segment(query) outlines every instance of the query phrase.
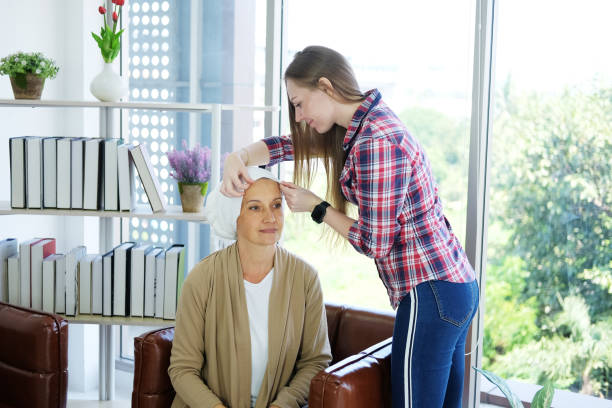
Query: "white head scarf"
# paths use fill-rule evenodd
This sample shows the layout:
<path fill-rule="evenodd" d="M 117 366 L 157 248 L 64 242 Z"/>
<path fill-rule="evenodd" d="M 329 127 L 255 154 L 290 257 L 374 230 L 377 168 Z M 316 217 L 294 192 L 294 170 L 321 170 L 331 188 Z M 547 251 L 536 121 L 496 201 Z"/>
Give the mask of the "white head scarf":
<path fill-rule="evenodd" d="M 243 197 L 228 197 L 221 193 L 220 184 L 208 194 L 204 208 L 204 214 L 211 227 L 216 235 L 222 238 L 234 240 L 237 240 L 236 229 L 236 221 L 240 214 L 241 206 Z M 250 177 L 254 180 L 265 178 L 280 182 L 270 171 L 256 167 L 247 167 L 248 172 Z"/>

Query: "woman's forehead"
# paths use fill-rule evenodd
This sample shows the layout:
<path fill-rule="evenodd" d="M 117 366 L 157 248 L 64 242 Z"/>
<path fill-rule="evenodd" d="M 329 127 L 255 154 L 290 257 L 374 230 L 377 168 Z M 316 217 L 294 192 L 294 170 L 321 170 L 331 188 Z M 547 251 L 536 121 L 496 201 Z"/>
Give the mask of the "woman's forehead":
<path fill-rule="evenodd" d="M 243 201 L 246 200 L 266 198 L 274 198 L 281 197 L 280 187 L 279 183 L 274 180 L 266 178 L 261 178 L 257 180 L 246 189 Z"/>
<path fill-rule="evenodd" d="M 290 99 L 294 97 L 299 95 L 308 89 L 297 82 L 292 80 L 293 79 L 287 79 L 286 81 L 286 85 L 287 93 Z"/>

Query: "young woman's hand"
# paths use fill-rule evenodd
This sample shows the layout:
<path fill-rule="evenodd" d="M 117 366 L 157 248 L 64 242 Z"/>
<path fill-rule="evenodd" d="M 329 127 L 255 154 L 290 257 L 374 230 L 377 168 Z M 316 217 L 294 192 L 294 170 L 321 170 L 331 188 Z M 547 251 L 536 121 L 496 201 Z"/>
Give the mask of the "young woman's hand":
<path fill-rule="evenodd" d="M 280 182 L 280 188 L 285 197 L 288 206 L 292 212 L 312 212 L 315 206 L 322 202 L 323 200 L 310 191 L 294 184 L 290 182 Z"/>
<path fill-rule="evenodd" d="M 222 182 L 220 189 L 221 193 L 229 197 L 239 197 L 244 195 L 244 191 L 253 181 L 249 175 L 246 167 L 245 162 L 241 156 L 241 150 L 228 155 L 224 163 L 224 170 Z"/>

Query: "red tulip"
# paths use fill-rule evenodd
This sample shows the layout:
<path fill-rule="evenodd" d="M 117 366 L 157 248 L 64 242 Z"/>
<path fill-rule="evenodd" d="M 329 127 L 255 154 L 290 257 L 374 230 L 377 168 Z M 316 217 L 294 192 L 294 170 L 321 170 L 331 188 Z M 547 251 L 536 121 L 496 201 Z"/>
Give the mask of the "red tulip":
<path fill-rule="evenodd" d="M 112 0 L 112 2 L 118 6 L 123 6 L 125 1 L 126 0 Z"/>
<path fill-rule="evenodd" d="M 118 16 L 117 12 L 113 12 L 112 17 L 113 21 L 116 22 L 118 21 Z"/>
<path fill-rule="evenodd" d="M 98 10 L 100 14 L 104 15 L 106 12 L 106 11 L 105 7 L 101 6 L 100 6 Z"/>

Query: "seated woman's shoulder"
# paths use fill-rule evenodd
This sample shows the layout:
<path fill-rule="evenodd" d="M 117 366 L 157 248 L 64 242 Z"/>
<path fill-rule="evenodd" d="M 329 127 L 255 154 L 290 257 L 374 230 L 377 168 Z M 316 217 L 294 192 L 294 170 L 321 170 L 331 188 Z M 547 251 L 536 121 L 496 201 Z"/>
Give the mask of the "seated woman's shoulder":
<path fill-rule="evenodd" d="M 306 277 L 318 277 L 318 273 L 316 269 L 309 263 L 304 259 L 298 255 L 280 246 L 276 247 L 281 251 L 281 255 L 285 258 L 288 265 L 297 271 L 302 271 Z"/>
<path fill-rule="evenodd" d="M 200 260 L 191 270 L 188 275 L 191 280 L 198 279 L 205 279 L 210 277 L 218 268 L 219 263 L 224 259 L 224 254 L 227 248 L 217 251 Z"/>

